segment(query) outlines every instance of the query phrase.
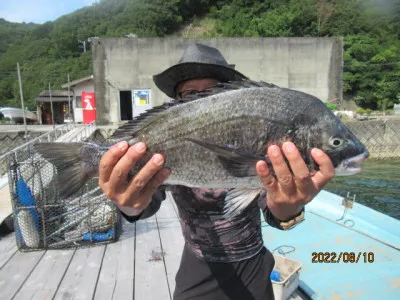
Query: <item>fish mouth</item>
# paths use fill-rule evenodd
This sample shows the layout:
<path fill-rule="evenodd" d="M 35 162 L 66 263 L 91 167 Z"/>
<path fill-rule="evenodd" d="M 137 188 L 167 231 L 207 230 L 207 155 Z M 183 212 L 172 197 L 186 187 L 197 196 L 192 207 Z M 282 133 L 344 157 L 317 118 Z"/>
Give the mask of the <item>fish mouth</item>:
<path fill-rule="evenodd" d="M 369 157 L 369 153 L 370 152 L 366 151 L 358 155 L 345 160 L 340 163 L 335 169 L 335 175 L 341 176 L 352 175 L 360 173 L 362 169 L 361 167 L 361 163 L 366 159 Z"/>

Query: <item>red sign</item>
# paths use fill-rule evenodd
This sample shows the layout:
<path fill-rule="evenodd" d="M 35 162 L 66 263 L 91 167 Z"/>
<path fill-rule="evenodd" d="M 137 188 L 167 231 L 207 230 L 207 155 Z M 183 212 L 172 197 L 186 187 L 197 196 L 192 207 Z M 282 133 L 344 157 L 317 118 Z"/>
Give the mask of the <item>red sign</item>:
<path fill-rule="evenodd" d="M 93 92 L 82 92 L 81 94 L 83 113 L 83 122 L 84 124 L 88 124 L 96 120 L 96 108 L 95 93 Z"/>

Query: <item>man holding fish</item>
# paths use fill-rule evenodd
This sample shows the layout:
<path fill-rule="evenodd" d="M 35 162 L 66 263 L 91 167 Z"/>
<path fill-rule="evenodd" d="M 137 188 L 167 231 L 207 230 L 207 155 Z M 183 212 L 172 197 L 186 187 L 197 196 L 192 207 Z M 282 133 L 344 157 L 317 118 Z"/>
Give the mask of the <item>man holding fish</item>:
<path fill-rule="evenodd" d="M 288 229 L 288 224 L 294 225 L 303 220 L 304 206 L 311 201 L 336 173 L 330 157 L 317 147 L 311 150 L 312 157 L 319 166 L 319 170 L 312 174 L 299 151 L 292 142 L 287 141 L 280 147 L 272 144 L 264 150 L 273 167 L 274 174 L 263 159 L 255 163 L 258 176 L 264 187 L 263 191 L 257 194 L 258 201 L 227 221 L 223 216 L 224 198 L 231 189 L 223 189 L 189 188 L 182 185 L 172 186 L 171 191 L 178 207 L 184 236 L 186 241 L 179 270 L 176 276 L 176 288 L 173 299 L 273 299 L 273 291 L 269 276 L 274 265 L 273 255 L 263 246 L 260 224 L 259 208 L 263 211 L 266 221 L 275 228 Z M 160 153 L 156 153 L 151 158 L 132 179 L 128 175 L 130 171 L 146 152 L 146 143 L 139 142 L 129 147 L 127 142 L 121 142 L 113 146 L 102 158 L 99 170 L 99 183 L 105 194 L 117 204 L 126 219 L 131 222 L 148 217 L 156 213 L 166 195 L 160 187 L 170 174 L 170 170 L 162 167 L 166 158 Z M 246 77 L 229 66 L 222 55 L 217 49 L 202 45 L 196 44 L 188 47 L 179 63 L 154 77 L 155 84 L 167 95 L 176 99 L 188 99 L 222 82 L 246 80 Z"/>
<path fill-rule="evenodd" d="M 265 248 L 262 238 L 260 208 L 267 223 L 282 230 L 290 229 L 304 219 L 304 206 L 312 200 L 334 175 L 352 175 L 361 171 L 360 163 L 368 157 L 368 152 L 360 142 L 326 106 L 323 102 L 311 95 L 262 82 L 251 81 L 230 66 L 216 48 L 196 44 L 188 46 L 178 63 L 152 78 L 159 89 L 176 100 L 153 108 L 120 128 L 113 134 L 114 138 L 124 137 L 123 141 L 112 146 L 87 143 L 38 143 L 34 148 L 57 168 L 59 196 L 65 198 L 72 196 L 91 178 L 99 174 L 99 185 L 107 197 L 117 204 L 124 217 L 131 222 L 150 217 L 157 212 L 166 196 L 165 191 L 170 191 L 177 205 L 185 242 L 180 267 L 176 276 L 175 300 L 192 299 L 273 299 L 273 289 L 269 277 L 274 265 L 273 255 Z"/>

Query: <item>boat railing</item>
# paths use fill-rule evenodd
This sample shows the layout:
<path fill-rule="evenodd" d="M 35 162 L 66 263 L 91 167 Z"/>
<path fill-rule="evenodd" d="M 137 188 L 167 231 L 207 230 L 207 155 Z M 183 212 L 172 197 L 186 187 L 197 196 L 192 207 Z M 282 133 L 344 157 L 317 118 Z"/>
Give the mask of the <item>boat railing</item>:
<path fill-rule="evenodd" d="M 96 122 L 94 121 L 91 123 L 90 123 L 82 128 L 78 133 L 74 135 L 70 141 L 73 142 L 73 141 L 78 142 L 85 138 L 89 137 L 89 136 L 95 132 L 96 128 Z"/>
<path fill-rule="evenodd" d="M 18 154 L 22 152 L 26 153 L 27 151 L 31 152 L 33 150 L 32 146 L 38 143 L 43 142 L 54 142 L 62 136 L 70 131 L 75 128 L 75 125 L 71 123 L 60 125 L 56 127 L 56 128 L 33 139 L 19 146 L 14 148 L 11 150 L 0 156 L 0 178 L 4 176 L 7 172 L 7 159 L 10 155 L 14 155 L 18 156 Z"/>

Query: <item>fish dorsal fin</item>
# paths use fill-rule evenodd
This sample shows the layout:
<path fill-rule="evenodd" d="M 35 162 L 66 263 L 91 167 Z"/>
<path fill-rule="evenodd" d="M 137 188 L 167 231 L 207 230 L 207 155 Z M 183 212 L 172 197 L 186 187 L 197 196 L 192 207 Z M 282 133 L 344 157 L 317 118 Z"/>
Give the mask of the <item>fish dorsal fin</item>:
<path fill-rule="evenodd" d="M 197 99 L 202 98 L 214 95 L 225 92 L 242 89 L 251 88 L 279 88 L 279 87 L 273 84 L 262 81 L 243 80 L 241 81 L 231 81 L 227 82 L 219 83 L 216 85 L 197 94 L 196 100 Z"/>
<path fill-rule="evenodd" d="M 159 117 L 160 113 L 174 106 L 187 102 L 183 100 L 175 100 L 175 101 L 163 103 L 162 105 L 151 108 L 142 113 L 133 119 L 122 125 L 117 129 L 114 132 L 110 138 L 114 139 L 125 137 L 132 137 L 136 135 L 138 131 L 139 131 L 152 123 Z"/>
<path fill-rule="evenodd" d="M 122 125 L 117 129 L 115 131 L 111 137 L 112 139 L 116 139 L 126 137 L 132 137 L 136 135 L 138 131 L 139 131 L 150 125 L 152 123 L 159 117 L 160 113 L 172 107 L 179 105 L 183 105 L 190 102 L 214 95 L 234 90 L 249 88 L 262 87 L 275 88 L 278 86 L 268 83 L 261 81 L 243 80 L 241 81 L 235 81 L 220 83 L 201 92 L 196 95 L 196 96 L 189 99 L 182 99 L 174 100 L 170 102 L 166 102 L 159 106 L 156 106 L 152 108 L 147 110 L 136 117 L 132 120 Z"/>
<path fill-rule="evenodd" d="M 272 88 L 279 88 L 278 86 L 271 83 L 268 83 L 263 81 L 243 80 L 241 81 L 235 81 L 224 83 L 222 84 L 226 87 L 224 88 L 235 90 L 233 89 L 253 88 L 257 87 Z"/>

